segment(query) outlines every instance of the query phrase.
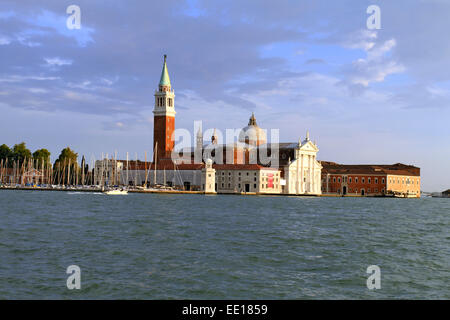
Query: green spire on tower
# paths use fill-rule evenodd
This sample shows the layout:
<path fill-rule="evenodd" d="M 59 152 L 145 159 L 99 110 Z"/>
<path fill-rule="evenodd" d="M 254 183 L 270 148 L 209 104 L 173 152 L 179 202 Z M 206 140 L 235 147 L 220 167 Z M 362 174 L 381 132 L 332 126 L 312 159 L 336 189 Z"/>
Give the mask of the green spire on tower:
<path fill-rule="evenodd" d="M 164 63 L 160 80 L 159 85 L 162 86 L 169 86 L 171 85 L 169 76 L 166 62 L 167 56 L 168 55 L 164 55 Z"/>

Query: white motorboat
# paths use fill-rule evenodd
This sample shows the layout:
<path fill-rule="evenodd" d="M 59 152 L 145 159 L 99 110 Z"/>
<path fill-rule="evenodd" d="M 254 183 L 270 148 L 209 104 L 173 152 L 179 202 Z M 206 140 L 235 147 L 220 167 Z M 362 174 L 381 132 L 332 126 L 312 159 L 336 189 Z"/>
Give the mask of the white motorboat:
<path fill-rule="evenodd" d="M 127 195 L 128 193 L 128 191 L 124 189 L 113 189 L 109 190 L 105 190 L 103 193 L 107 195 Z"/>

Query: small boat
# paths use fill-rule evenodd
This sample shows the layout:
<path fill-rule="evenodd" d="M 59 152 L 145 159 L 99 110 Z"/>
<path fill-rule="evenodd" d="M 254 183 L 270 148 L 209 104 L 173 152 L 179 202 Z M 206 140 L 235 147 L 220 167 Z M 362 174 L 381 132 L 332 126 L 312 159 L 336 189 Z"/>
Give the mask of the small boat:
<path fill-rule="evenodd" d="M 110 189 L 112 190 L 107 190 L 103 191 L 104 194 L 109 195 L 127 195 L 128 193 L 128 191 L 124 189 Z"/>

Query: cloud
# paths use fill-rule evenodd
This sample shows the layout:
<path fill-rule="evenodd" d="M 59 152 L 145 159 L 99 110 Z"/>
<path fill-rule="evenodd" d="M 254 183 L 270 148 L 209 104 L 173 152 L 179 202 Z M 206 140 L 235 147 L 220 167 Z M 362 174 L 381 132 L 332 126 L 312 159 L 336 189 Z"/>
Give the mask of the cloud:
<path fill-rule="evenodd" d="M 0 77 L 0 82 L 14 83 L 18 83 L 31 80 L 32 81 L 52 81 L 60 79 L 59 77 L 43 76 L 35 76 L 15 75 L 8 75 L 6 76 Z"/>
<path fill-rule="evenodd" d="M 9 45 L 11 43 L 11 39 L 5 36 L 0 36 L 0 45 Z"/>
<path fill-rule="evenodd" d="M 388 75 L 405 72 L 406 68 L 394 58 L 392 56 L 392 51 L 396 45 L 396 39 L 391 39 L 382 42 L 376 41 L 377 37 L 376 32 L 369 32 L 363 31 L 359 33 L 362 37 L 356 39 L 352 42 L 347 42 L 348 48 L 356 48 L 363 49 L 366 55 L 366 58 L 360 58 L 354 61 L 349 65 L 344 67 L 344 72 L 346 76 L 345 82 L 349 83 L 353 87 L 361 86 L 366 87 L 372 82 L 383 82 Z"/>
<path fill-rule="evenodd" d="M 52 58 L 44 58 L 47 64 L 47 66 L 51 66 L 51 67 L 55 66 L 59 66 L 72 65 L 73 61 L 68 59 L 63 59 L 56 57 Z"/>
<path fill-rule="evenodd" d="M 92 36 L 95 31 L 93 28 L 89 27 L 84 24 L 81 29 L 71 30 L 67 28 L 66 24 L 67 16 L 57 14 L 51 11 L 43 9 L 39 14 L 34 15 L 31 17 L 26 17 L 25 20 L 30 24 L 36 27 L 43 29 L 50 29 L 54 32 L 65 37 L 74 38 L 80 47 L 84 47 L 89 44 L 95 42 Z"/>
<path fill-rule="evenodd" d="M 437 84 L 435 85 L 429 86 L 421 84 L 415 84 L 400 89 L 400 90 L 391 96 L 390 102 L 399 105 L 404 109 L 431 110 L 439 113 L 445 109 L 450 109 L 450 89 L 448 85 Z"/>
<path fill-rule="evenodd" d="M 304 63 L 308 65 L 313 64 L 326 64 L 326 61 L 323 59 L 319 59 L 315 58 L 313 59 L 309 59 Z"/>
<path fill-rule="evenodd" d="M 377 32 L 368 30 L 366 29 L 362 29 L 347 35 L 347 39 L 341 43 L 343 46 L 352 49 L 361 49 L 367 52 L 375 46 L 377 38 Z"/>
<path fill-rule="evenodd" d="M 48 93 L 48 90 L 41 88 L 31 88 L 28 90 L 32 93 L 39 94 L 43 94 Z"/>

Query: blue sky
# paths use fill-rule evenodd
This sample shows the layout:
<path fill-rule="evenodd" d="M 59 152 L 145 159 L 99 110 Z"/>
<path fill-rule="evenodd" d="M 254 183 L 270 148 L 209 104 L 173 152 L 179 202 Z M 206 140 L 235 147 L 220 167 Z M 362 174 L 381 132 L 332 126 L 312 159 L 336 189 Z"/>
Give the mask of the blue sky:
<path fill-rule="evenodd" d="M 0 3 L 0 96 L 1 142 L 11 146 L 24 140 L 32 151 L 42 147 L 49 149 L 54 159 L 64 147 L 69 146 L 90 161 L 100 158 L 101 153 L 117 153 L 122 159 L 126 152 L 143 160 L 145 151 L 152 153 L 153 97 L 160 76 L 163 54 L 167 54 L 169 71 L 176 96 L 176 127 L 193 130 L 193 120 L 203 120 L 203 128 L 237 128 L 245 126 L 253 111 L 261 128 L 279 128 L 281 141 L 297 141 L 308 129 L 320 147 L 319 159 L 347 163 L 404 163 L 418 165 L 422 170 L 423 190 L 440 191 L 450 187 L 450 125 L 450 42 L 444 31 L 450 29 L 450 2 L 442 0 L 415 0 L 267 1 L 255 0 L 233 1 L 219 0 L 161 1 L 13 1 L 5 0 Z M 372 3 L 381 7 L 381 30 L 368 30 L 366 9 Z M 66 8 L 73 3 L 81 8 L 81 30 L 68 30 Z"/>

